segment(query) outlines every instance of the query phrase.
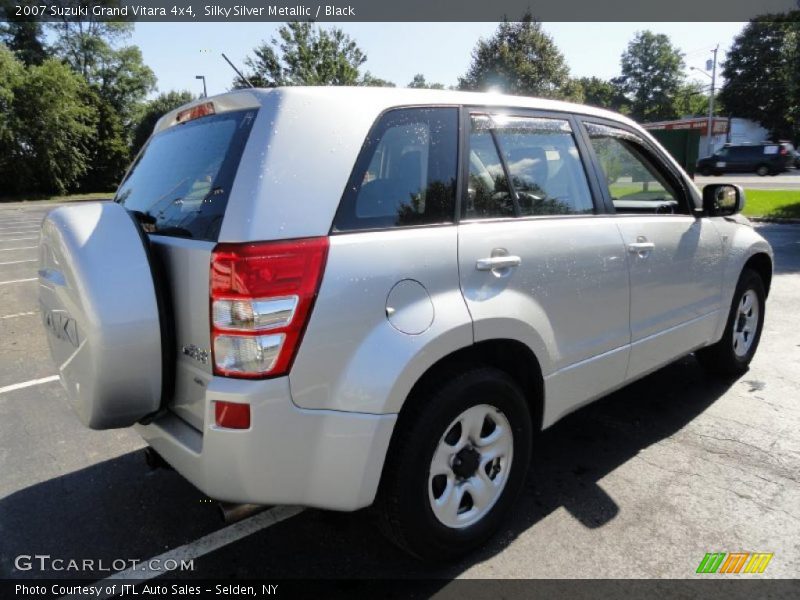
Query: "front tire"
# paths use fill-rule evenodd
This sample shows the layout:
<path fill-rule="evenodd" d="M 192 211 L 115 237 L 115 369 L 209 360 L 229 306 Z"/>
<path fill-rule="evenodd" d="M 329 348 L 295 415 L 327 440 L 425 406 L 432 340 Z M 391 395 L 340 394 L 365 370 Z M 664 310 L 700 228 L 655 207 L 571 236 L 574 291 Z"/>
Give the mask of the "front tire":
<path fill-rule="evenodd" d="M 740 375 L 746 371 L 758 347 L 764 323 L 766 295 L 762 278 L 752 269 L 745 269 L 739 279 L 723 336 L 716 344 L 700 350 L 695 354 L 703 366 L 713 373 L 726 377 L 734 377 Z"/>
<path fill-rule="evenodd" d="M 488 367 L 479 367 L 450 376 L 436 386 L 409 399 L 390 448 L 375 506 L 381 530 L 391 541 L 410 554 L 424 560 L 446 560 L 465 554 L 482 544 L 496 532 L 520 492 L 529 467 L 532 439 L 531 417 L 524 394 L 514 380 L 503 371 Z"/>

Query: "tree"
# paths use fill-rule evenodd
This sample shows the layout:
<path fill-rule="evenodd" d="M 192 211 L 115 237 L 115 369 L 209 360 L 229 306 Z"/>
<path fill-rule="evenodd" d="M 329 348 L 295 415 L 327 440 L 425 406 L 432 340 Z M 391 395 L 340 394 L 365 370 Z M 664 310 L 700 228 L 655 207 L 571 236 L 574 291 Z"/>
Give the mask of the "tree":
<path fill-rule="evenodd" d="M 80 18 L 76 17 L 66 18 L 51 25 L 56 37 L 54 48 L 55 52 L 69 63 L 73 69 L 82 75 L 91 82 L 102 56 L 118 43 L 128 38 L 133 28 L 133 23 L 127 22 L 107 22 L 97 20 L 91 16 Z M 113 0 L 105 0 L 94 4 L 101 5 L 114 5 L 119 4 Z"/>
<path fill-rule="evenodd" d="M 800 10 L 783 15 L 766 15 L 752 20 L 735 39 L 722 66 L 722 74 L 725 81 L 719 94 L 729 116 L 747 118 L 760 122 L 776 139 L 790 138 L 796 140 L 800 137 Z"/>
<path fill-rule="evenodd" d="M 472 53 L 472 62 L 466 74 L 459 78 L 459 88 L 463 90 L 482 90 L 497 89 L 510 94 L 560 98 L 573 95 L 575 90 L 570 90 L 569 70 L 561 53 L 550 36 L 543 31 L 540 23 L 532 19 L 531 13 L 526 13 L 520 22 L 502 21 L 492 38 L 479 40 Z"/>
<path fill-rule="evenodd" d="M 303 85 L 359 85 L 360 68 L 368 58 L 349 35 L 337 28 L 323 29 L 308 22 L 290 22 L 278 28 L 278 37 L 263 43 L 254 49 L 254 56 L 246 58 L 245 64 L 249 70 L 246 76 L 257 87 L 269 87 Z M 248 87 L 238 76 L 233 83 L 235 88 Z M 376 81 L 371 75 L 367 81 Z"/>
<path fill-rule="evenodd" d="M 57 36 L 54 48 L 57 54 L 89 83 L 91 89 L 85 98 L 97 115 L 95 139 L 91 146 L 90 162 L 91 168 L 86 174 L 83 187 L 105 190 L 113 188 L 119 181 L 131 157 L 132 132 L 138 107 L 155 87 L 156 79 L 151 69 L 144 64 L 140 49 L 136 46 L 117 46 L 130 35 L 132 23 L 105 23 L 90 18 L 78 21 L 65 19 L 52 26 Z M 115 0 L 106 0 L 101 4 L 110 5 L 116 4 Z"/>
<path fill-rule="evenodd" d="M 692 81 L 681 85 L 676 94 L 674 103 L 676 112 L 680 116 L 707 116 L 709 107 L 708 104 L 708 86 L 697 82 Z M 715 97 L 715 112 L 719 112 L 719 106 L 716 102 Z"/>
<path fill-rule="evenodd" d="M 39 65 L 47 58 L 48 54 L 43 41 L 43 31 L 42 24 L 38 22 L 17 20 L 7 12 L 8 22 L 4 24 L 0 23 L 0 41 L 6 44 L 9 50 L 13 51 L 19 60 L 26 65 Z M 0 7 L 4 6 L 0 2 Z"/>
<path fill-rule="evenodd" d="M 366 71 L 357 82 L 357 85 L 361 86 L 372 87 L 396 87 L 394 83 L 390 81 L 382 79 L 378 77 L 374 76 L 368 71 Z"/>
<path fill-rule="evenodd" d="M 677 117 L 674 102 L 675 97 L 684 79 L 683 71 L 684 67 L 683 55 L 670 41 L 669 37 L 663 34 L 656 34 L 650 31 L 643 31 L 636 34 L 621 57 L 622 74 L 618 81 L 631 102 L 631 115 L 634 119 L 642 121 L 656 121 Z"/>
<path fill-rule="evenodd" d="M 96 131 L 96 114 L 86 98 L 90 92 L 85 80 L 60 61 L 48 58 L 39 66 L 30 66 L 14 89 L 13 109 L 12 113 L 14 137 L 13 167 L 15 176 L 10 179 L 12 191 L 21 192 L 26 191 L 63 194 L 74 189 L 88 169 L 89 149 Z"/>
<path fill-rule="evenodd" d="M 445 85 L 438 83 L 428 83 L 425 78 L 423 74 L 415 74 L 411 82 L 405 87 L 411 88 L 424 89 L 445 89 Z"/>
<path fill-rule="evenodd" d="M 15 157 L 17 153 L 17 147 L 13 116 L 14 102 L 14 93 L 24 77 L 24 69 L 22 64 L 9 49 L 0 44 L 0 181 L 7 182 L 12 182 L 16 179 L 14 175 Z M 5 195 L 9 190 L 4 188 L 9 184 L 5 182 L 0 190 L 0 195 Z"/>
<path fill-rule="evenodd" d="M 168 92 L 159 94 L 156 98 L 146 103 L 140 111 L 134 131 L 132 146 L 132 152 L 135 156 L 152 133 L 157 121 L 166 113 L 182 105 L 194 100 L 194 96 L 188 91 L 170 91 Z"/>
<path fill-rule="evenodd" d="M 590 77 L 583 77 L 577 80 L 582 90 L 584 103 L 589 105 L 625 113 L 629 110 L 629 103 L 620 87 L 613 81 L 604 80 L 594 76 Z"/>

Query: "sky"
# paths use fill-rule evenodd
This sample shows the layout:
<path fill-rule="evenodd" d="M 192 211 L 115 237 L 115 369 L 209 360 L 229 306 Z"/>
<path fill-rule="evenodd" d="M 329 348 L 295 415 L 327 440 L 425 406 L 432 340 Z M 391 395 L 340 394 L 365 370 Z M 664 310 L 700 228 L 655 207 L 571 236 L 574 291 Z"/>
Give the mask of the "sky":
<path fill-rule="evenodd" d="M 261 41 L 270 39 L 281 23 L 137 23 L 130 42 L 140 46 L 146 63 L 152 68 L 158 79 L 158 91 L 187 90 L 199 95 L 202 91 L 202 82 L 195 79 L 196 75 L 205 75 L 209 95 L 228 91 L 235 74 L 220 56 L 222 51 L 241 69 L 245 58 Z M 340 27 L 355 40 L 368 57 L 363 69 L 401 86 L 410 82 L 416 73 L 422 73 L 428 81 L 453 86 L 468 67 L 472 50 L 480 37 L 490 37 L 497 27 L 495 23 L 333 23 L 322 27 Z M 645 29 L 667 34 L 684 53 L 688 78 L 708 84 L 709 78 L 687 67 L 704 68 L 713 48 L 719 43 L 721 61 L 734 37 L 744 27 L 744 23 L 717 22 L 713 23 L 543 23 L 543 28 L 553 39 L 564 55 L 573 77 L 596 76 L 606 79 L 619 75 L 620 56 L 636 32 Z"/>

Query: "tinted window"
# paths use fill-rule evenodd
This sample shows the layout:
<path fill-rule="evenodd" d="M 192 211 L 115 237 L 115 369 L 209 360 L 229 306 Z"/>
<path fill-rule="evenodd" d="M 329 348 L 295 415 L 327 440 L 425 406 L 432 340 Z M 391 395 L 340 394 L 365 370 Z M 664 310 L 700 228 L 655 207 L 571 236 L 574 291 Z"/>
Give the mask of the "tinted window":
<path fill-rule="evenodd" d="M 594 150 L 606 179 L 610 195 L 617 213 L 651 213 L 662 214 L 687 213 L 688 209 L 679 190 L 665 173 L 665 167 L 659 164 L 659 159 L 649 152 L 641 139 L 627 131 L 595 123 L 585 123 Z"/>
<path fill-rule="evenodd" d="M 249 110 L 204 117 L 182 124 L 173 126 L 155 135 L 147 144 L 118 190 L 114 200 L 132 211 L 137 211 L 147 231 L 166 235 L 216 241 L 227 204 L 230 191 L 242 153 L 257 112 Z"/>
<path fill-rule="evenodd" d="M 568 121 L 562 119 L 476 115 L 471 119 L 470 150 L 470 180 L 463 212 L 465 218 L 479 218 L 494 217 L 592 213 L 594 208 L 586 177 Z"/>
<path fill-rule="evenodd" d="M 469 180 L 467 188 L 467 196 L 462 212 L 465 218 L 488 218 L 511 217 L 515 216 L 515 206 L 511 196 L 506 175 L 491 131 L 488 116 L 473 116 L 469 144 Z"/>
<path fill-rule="evenodd" d="M 383 116 L 368 135 L 340 204 L 334 223 L 334 230 L 349 230 L 446 223 L 454 220 L 458 132 L 458 112 L 456 108 L 417 108 L 392 110 Z"/>

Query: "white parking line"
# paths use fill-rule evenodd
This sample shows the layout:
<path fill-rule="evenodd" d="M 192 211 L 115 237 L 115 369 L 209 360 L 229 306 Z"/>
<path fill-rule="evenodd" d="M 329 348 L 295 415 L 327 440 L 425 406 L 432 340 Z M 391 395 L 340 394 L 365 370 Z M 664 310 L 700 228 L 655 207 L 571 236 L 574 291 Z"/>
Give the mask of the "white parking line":
<path fill-rule="evenodd" d="M 0 281 L 0 285 L 13 284 L 17 283 L 28 282 L 37 281 L 37 278 L 28 278 L 24 279 L 14 280 L 4 281 Z"/>
<path fill-rule="evenodd" d="M 36 311 L 32 311 L 28 312 L 25 312 L 6 315 L 0 316 L 0 320 L 5 319 L 15 318 L 24 316 L 28 316 L 32 315 L 37 314 Z"/>
<path fill-rule="evenodd" d="M 35 249 L 39 247 L 37 246 L 27 246 L 29 247 L 25 247 L 5 248 L 0 248 L 0 252 L 5 251 L 25 250 L 30 249 Z"/>
<path fill-rule="evenodd" d="M 4 262 L 0 262 L 0 266 L 19 264 L 36 262 L 39 260 L 37 259 L 31 259 L 29 260 L 10 261 Z"/>
<path fill-rule="evenodd" d="M 40 228 L 32 228 L 28 230 L 19 230 L 7 231 L 0 229 L 0 235 L 27 235 L 38 232 Z"/>
<path fill-rule="evenodd" d="M 38 240 L 40 236 L 35 236 L 33 237 L 12 238 L 8 239 L 0 239 L 0 242 L 21 241 L 34 240 Z"/>
<path fill-rule="evenodd" d="M 0 394 L 2 394 L 38 385 L 52 382 L 59 380 L 59 375 L 47 377 L 14 384 L 0 388 Z"/>
<path fill-rule="evenodd" d="M 175 561 L 179 565 L 184 561 L 193 560 L 244 538 L 303 512 L 304 508 L 295 506 L 277 506 L 211 533 L 194 541 L 178 547 L 148 560 L 142 561 L 139 566 L 118 572 L 100 582 L 123 579 L 148 580 L 165 574 L 164 570 L 151 570 L 149 565 L 154 564 L 162 567 L 170 561 Z"/>

